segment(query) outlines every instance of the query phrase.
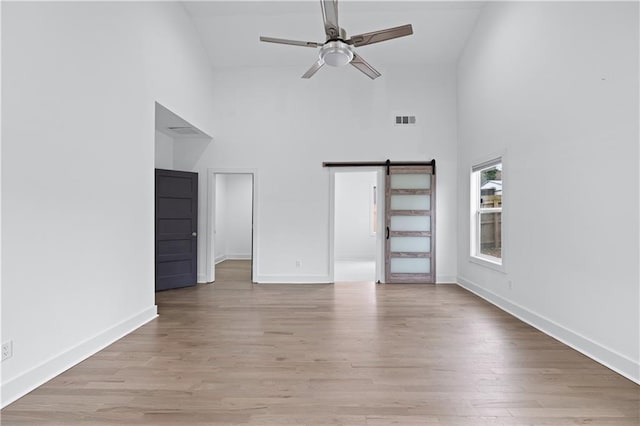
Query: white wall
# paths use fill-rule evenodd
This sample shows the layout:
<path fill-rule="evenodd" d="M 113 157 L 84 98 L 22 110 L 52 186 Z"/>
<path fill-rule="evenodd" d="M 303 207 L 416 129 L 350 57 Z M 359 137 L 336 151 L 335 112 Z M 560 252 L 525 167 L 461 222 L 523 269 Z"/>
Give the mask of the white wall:
<path fill-rule="evenodd" d="M 454 282 L 456 275 L 456 202 L 457 169 L 455 65 L 436 66 L 401 66 L 387 69 L 380 67 L 383 77 L 373 81 L 352 68 L 324 69 L 309 80 L 299 78 L 304 69 L 291 68 L 235 69 L 216 71 L 214 75 L 216 88 L 214 123 L 216 140 L 199 153 L 189 157 L 188 166 L 203 174 L 207 168 L 255 169 L 259 171 L 259 215 L 255 222 L 259 230 L 256 281 L 261 282 L 329 282 L 329 170 L 322 167 L 322 161 L 403 160 L 438 160 L 437 223 L 438 281 Z M 417 116 L 416 126 L 399 127 L 394 125 L 394 115 L 400 112 Z M 301 267 L 296 267 L 296 259 L 303 261 Z M 199 250 L 206 249 L 203 240 Z"/>
<path fill-rule="evenodd" d="M 157 130 L 155 132 L 155 168 L 172 170 L 174 166 L 174 139 L 171 137 Z"/>
<path fill-rule="evenodd" d="M 337 172 L 335 176 L 335 241 L 335 260 L 375 260 L 376 244 L 376 236 L 372 232 L 372 189 L 377 183 L 377 172 Z"/>
<path fill-rule="evenodd" d="M 226 177 L 226 222 L 227 229 L 226 234 L 226 257 L 232 259 L 247 259 L 251 257 L 252 220 L 252 175 L 248 174 L 229 174 Z"/>
<path fill-rule="evenodd" d="M 228 174 L 216 173 L 215 214 L 214 244 L 215 254 L 215 263 L 228 259 L 250 259 L 252 252 L 252 218 L 253 178 L 251 174 L 234 173 Z"/>
<path fill-rule="evenodd" d="M 639 352 L 638 195 L 638 54 L 638 3 L 545 2 L 488 2 L 459 64 L 459 179 L 458 262 L 459 282 L 555 336 L 635 380 L 640 380 Z M 472 164 L 504 152 L 504 250 L 506 273 L 500 273 L 469 262 L 469 171 Z"/>
<path fill-rule="evenodd" d="M 19 3 L 2 3 L 2 208 L 2 341 L 13 340 L 14 356 L 2 363 L 2 406 L 13 400 L 155 316 L 154 293 L 154 109 L 156 100 L 211 134 L 212 96 L 210 68 L 190 21 L 179 4 L 163 2 L 130 3 L 118 2 Z"/>

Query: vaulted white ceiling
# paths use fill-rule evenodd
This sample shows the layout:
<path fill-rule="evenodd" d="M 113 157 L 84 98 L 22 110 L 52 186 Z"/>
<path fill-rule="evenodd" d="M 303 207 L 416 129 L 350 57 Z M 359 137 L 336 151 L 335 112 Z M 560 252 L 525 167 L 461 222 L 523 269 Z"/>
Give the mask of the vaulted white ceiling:
<path fill-rule="evenodd" d="M 317 49 L 287 45 L 259 42 L 260 35 L 306 41 L 325 42 L 320 2 L 316 0 L 297 1 L 201 1 L 184 3 L 186 9 L 191 17 L 209 55 L 214 68 L 294 66 L 299 67 L 301 75 L 317 58 Z M 454 63 L 458 58 L 475 23 L 483 2 L 437 1 L 371 1 L 343 0 L 339 3 L 339 25 L 347 30 L 348 36 L 411 23 L 414 31 L 414 35 L 358 48 L 357 53 L 375 67 L 387 67 L 396 64 L 415 64 Z"/>

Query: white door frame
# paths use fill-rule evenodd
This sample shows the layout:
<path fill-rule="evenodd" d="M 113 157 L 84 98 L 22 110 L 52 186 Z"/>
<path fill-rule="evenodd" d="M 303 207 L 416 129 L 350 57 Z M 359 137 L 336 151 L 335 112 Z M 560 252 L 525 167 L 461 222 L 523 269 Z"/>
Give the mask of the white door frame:
<path fill-rule="evenodd" d="M 385 223 L 385 204 L 384 200 L 385 188 L 385 168 L 378 166 L 369 166 L 365 167 L 330 167 L 329 198 L 329 278 L 331 282 L 335 282 L 334 274 L 335 258 L 335 173 L 342 173 L 365 172 L 376 172 L 377 188 L 377 215 L 376 238 L 376 252 L 375 261 L 376 267 L 375 278 L 375 282 L 385 283 L 385 264 L 384 260 L 385 240 L 385 235 L 384 231 Z"/>
<path fill-rule="evenodd" d="M 253 185 L 252 214 L 253 218 L 252 239 L 252 275 L 254 283 L 258 276 L 257 264 L 258 265 L 259 230 L 258 200 L 259 180 L 258 169 L 252 168 L 207 168 L 207 218 L 206 241 L 206 281 L 210 283 L 215 281 L 215 263 L 214 259 L 215 247 L 215 226 L 216 174 L 251 174 L 253 178 Z"/>

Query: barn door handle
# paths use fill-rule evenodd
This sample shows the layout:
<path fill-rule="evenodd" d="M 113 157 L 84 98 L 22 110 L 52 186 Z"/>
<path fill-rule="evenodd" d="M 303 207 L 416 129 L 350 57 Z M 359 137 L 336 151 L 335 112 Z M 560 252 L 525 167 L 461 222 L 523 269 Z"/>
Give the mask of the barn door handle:
<path fill-rule="evenodd" d="M 389 237 L 389 228 L 387 225 L 386 230 L 386 238 L 388 241 Z"/>
<path fill-rule="evenodd" d="M 191 235 L 194 237 L 198 236 L 197 235 L 197 232 L 194 231 L 194 233 L 193 231 Z"/>

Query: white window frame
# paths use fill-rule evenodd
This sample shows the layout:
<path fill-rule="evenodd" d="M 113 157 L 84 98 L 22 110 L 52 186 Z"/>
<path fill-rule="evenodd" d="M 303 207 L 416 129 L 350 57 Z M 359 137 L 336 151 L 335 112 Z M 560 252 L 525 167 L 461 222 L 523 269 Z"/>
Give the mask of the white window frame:
<path fill-rule="evenodd" d="M 504 221 L 504 164 L 503 157 L 498 157 L 475 165 L 471 168 L 470 179 L 470 211 L 471 215 L 470 232 L 470 261 L 504 273 L 505 244 Z M 480 252 L 480 221 L 482 213 L 501 213 L 502 222 L 501 241 L 501 258 L 496 257 L 484 254 Z M 482 171 L 495 167 L 497 165 L 502 165 L 502 177 L 503 181 L 502 196 L 503 201 L 501 207 L 493 208 L 482 208 L 480 204 L 481 195 L 480 197 L 481 175 Z"/>

